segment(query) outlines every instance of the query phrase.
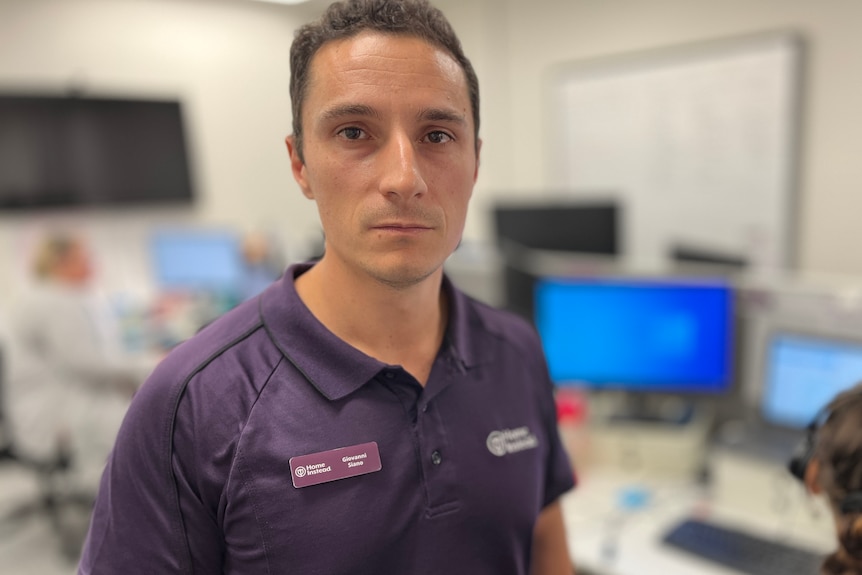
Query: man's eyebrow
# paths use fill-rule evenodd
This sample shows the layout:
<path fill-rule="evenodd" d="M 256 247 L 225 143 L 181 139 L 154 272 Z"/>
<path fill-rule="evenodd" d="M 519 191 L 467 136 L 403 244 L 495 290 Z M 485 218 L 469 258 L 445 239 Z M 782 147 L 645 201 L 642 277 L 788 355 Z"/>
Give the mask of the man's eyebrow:
<path fill-rule="evenodd" d="M 353 116 L 364 116 L 379 117 L 378 112 L 373 108 L 369 106 L 361 104 L 346 104 L 333 107 L 323 111 L 320 118 L 325 121 L 330 120 L 336 120 L 344 117 Z"/>
<path fill-rule="evenodd" d="M 421 111 L 418 115 L 418 119 L 427 121 L 448 122 L 466 125 L 467 122 L 465 116 L 457 112 L 441 108 L 429 108 Z"/>

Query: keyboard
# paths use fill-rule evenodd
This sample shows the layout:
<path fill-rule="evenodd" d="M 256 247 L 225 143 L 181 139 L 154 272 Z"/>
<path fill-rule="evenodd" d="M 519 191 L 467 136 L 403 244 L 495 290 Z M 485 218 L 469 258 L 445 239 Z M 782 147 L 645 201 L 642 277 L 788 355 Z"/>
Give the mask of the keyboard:
<path fill-rule="evenodd" d="M 663 543 L 677 549 L 749 575 L 816 575 L 824 559 L 822 555 L 735 529 L 700 520 L 690 519 L 680 523 L 663 536 Z"/>

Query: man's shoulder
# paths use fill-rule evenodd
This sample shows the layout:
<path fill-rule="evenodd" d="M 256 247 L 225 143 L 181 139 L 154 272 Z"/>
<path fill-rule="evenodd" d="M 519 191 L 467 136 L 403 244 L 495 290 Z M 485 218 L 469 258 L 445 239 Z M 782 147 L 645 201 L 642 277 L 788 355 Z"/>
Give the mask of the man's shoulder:
<path fill-rule="evenodd" d="M 466 304 L 466 310 L 470 318 L 469 323 L 473 336 L 481 333 L 514 346 L 523 351 L 535 351 L 539 342 L 538 335 L 533 325 L 519 314 L 484 303 L 464 294 L 462 299 Z"/>
<path fill-rule="evenodd" d="M 182 394 L 188 397 L 190 385 L 206 387 L 205 393 L 217 395 L 227 387 L 236 386 L 236 374 L 241 373 L 256 381 L 248 382 L 254 385 L 261 385 L 262 374 L 268 374 L 281 357 L 280 352 L 271 343 L 263 327 L 256 299 L 241 304 L 203 327 L 192 337 L 176 346 L 159 364 L 138 393 L 161 398 L 171 398 L 171 403 L 176 404 Z"/>
<path fill-rule="evenodd" d="M 167 356 L 163 364 L 173 374 L 189 373 L 198 370 L 228 350 L 241 345 L 262 327 L 257 301 L 251 300 L 243 303 L 203 326 L 192 337 L 176 346 Z"/>

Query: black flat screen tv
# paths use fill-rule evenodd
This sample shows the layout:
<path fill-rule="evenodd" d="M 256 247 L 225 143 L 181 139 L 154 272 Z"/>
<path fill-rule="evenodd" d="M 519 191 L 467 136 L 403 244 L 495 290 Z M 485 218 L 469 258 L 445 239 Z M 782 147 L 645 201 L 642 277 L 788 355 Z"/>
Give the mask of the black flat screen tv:
<path fill-rule="evenodd" d="M 8 94 L 0 96 L 0 210 L 26 210 L 75 207 L 98 207 L 134 205 L 190 204 L 194 198 L 187 141 L 181 106 L 179 101 Z"/>

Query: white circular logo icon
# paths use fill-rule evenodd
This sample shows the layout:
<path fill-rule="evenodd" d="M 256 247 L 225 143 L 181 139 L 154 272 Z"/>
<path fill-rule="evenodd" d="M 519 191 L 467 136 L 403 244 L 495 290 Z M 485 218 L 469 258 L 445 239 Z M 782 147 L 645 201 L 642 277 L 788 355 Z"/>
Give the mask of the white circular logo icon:
<path fill-rule="evenodd" d="M 301 478 L 303 478 L 306 474 L 306 469 L 304 466 L 300 466 L 295 469 L 294 473 L 295 473 L 296 477 Z"/>
<path fill-rule="evenodd" d="M 486 441 L 486 445 L 489 451 L 494 455 L 500 457 L 504 456 L 507 452 L 506 441 L 504 434 L 499 431 L 495 431 L 490 433 Z"/>

